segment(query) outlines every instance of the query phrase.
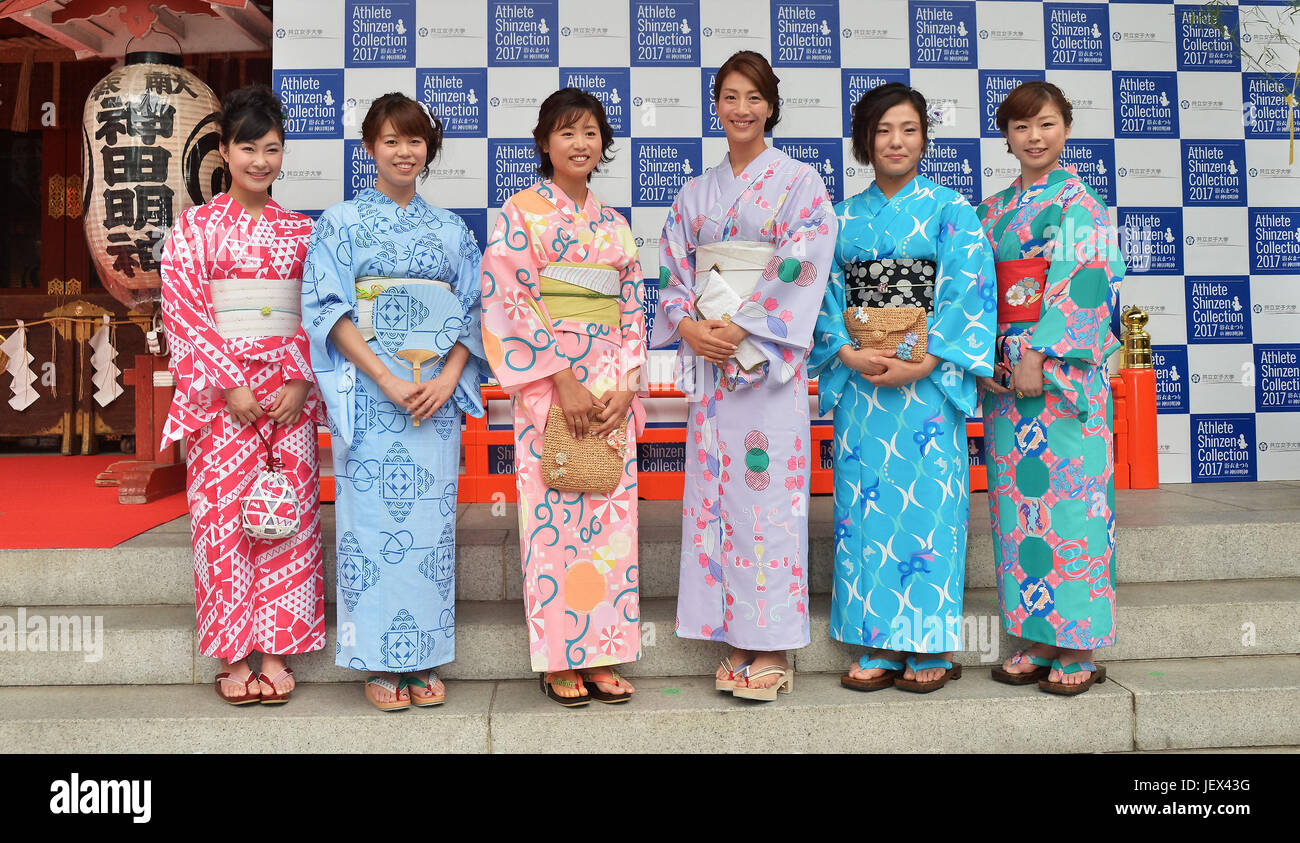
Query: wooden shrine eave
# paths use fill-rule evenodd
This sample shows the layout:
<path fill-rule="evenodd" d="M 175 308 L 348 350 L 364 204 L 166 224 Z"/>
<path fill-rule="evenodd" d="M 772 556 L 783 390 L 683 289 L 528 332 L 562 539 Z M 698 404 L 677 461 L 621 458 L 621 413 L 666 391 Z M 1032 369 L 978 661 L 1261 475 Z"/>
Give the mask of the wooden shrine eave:
<path fill-rule="evenodd" d="M 266 14 L 250 0 L 164 0 L 158 3 L 147 0 L 0 0 L 0 19 L 10 19 L 62 46 L 78 59 L 97 57 L 115 58 L 124 55 L 129 39 L 143 37 L 151 30 L 173 37 L 179 42 L 183 53 L 242 53 L 270 51 L 272 25 Z M 163 39 L 173 50 L 170 39 Z"/>

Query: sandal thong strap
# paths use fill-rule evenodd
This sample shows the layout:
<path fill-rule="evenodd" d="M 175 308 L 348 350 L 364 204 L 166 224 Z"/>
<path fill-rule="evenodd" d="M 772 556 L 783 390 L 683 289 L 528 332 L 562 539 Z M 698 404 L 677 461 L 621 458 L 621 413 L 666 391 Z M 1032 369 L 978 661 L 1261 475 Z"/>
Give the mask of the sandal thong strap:
<path fill-rule="evenodd" d="M 548 684 L 576 690 L 577 684 L 574 680 L 564 677 L 552 676 L 543 680 Z"/>
<path fill-rule="evenodd" d="M 739 665 L 733 668 L 730 662 L 730 658 L 726 657 L 722 661 L 720 665 L 723 669 L 727 670 L 730 678 L 734 678 L 738 676 L 744 676 L 748 675 L 748 668 L 752 663 L 752 659 L 744 661 Z"/>
<path fill-rule="evenodd" d="M 427 682 L 414 674 L 403 677 L 402 683 L 407 686 L 412 686 L 430 689 L 440 680 L 434 670 L 430 669 L 428 675 L 429 677 Z"/>
<path fill-rule="evenodd" d="M 379 676 L 369 676 L 364 683 L 368 686 L 373 685 L 390 691 L 397 695 L 404 686 L 404 682 L 400 682 L 396 685 L 391 681 Z"/>
<path fill-rule="evenodd" d="M 222 672 L 215 677 L 219 681 L 226 681 L 243 686 L 247 689 L 250 685 L 257 681 L 258 674 L 250 670 L 248 677 L 241 679 L 237 678 L 230 672 Z"/>
<path fill-rule="evenodd" d="M 918 662 L 914 656 L 908 656 L 906 660 L 907 665 L 912 669 L 914 673 L 925 670 L 940 668 L 945 670 L 949 670 L 953 668 L 953 663 L 947 660 L 938 658 L 933 658 Z"/>
<path fill-rule="evenodd" d="M 269 684 L 273 687 L 278 682 L 285 678 L 293 675 L 292 670 L 285 666 L 274 678 L 267 680 L 267 684 Z M 261 672 L 259 675 L 259 680 L 267 674 Z"/>
<path fill-rule="evenodd" d="M 748 674 L 748 679 L 752 680 L 775 674 L 785 674 L 789 672 L 789 668 L 778 665 L 768 665 L 754 672 Z"/>
<path fill-rule="evenodd" d="M 1064 666 L 1058 659 L 1054 659 L 1051 664 L 1052 669 L 1056 670 L 1065 675 L 1069 675 L 1085 671 L 1094 672 L 1098 669 L 1093 661 L 1084 661 L 1074 662 Z"/>
<path fill-rule="evenodd" d="M 868 654 L 864 654 L 859 660 L 859 667 L 864 670 L 875 669 L 902 670 L 904 666 L 901 662 L 877 657 L 872 657 Z"/>
<path fill-rule="evenodd" d="M 1034 655 L 1027 650 L 1018 650 L 1012 657 L 1010 663 L 1013 665 L 1021 664 L 1026 661 L 1036 666 L 1045 667 L 1051 667 L 1053 660 Z"/>

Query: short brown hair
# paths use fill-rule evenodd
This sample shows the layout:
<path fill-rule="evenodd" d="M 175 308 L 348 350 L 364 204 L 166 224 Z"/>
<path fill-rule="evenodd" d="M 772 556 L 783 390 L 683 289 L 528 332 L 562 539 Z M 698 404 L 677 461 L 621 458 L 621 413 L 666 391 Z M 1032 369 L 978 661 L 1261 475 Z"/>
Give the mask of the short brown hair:
<path fill-rule="evenodd" d="M 873 165 L 874 139 L 879 122 L 888 110 L 901 103 L 908 102 L 916 109 L 924 146 L 928 144 L 929 138 L 928 133 L 927 102 L 920 92 L 901 82 L 891 82 L 876 87 L 864 93 L 852 111 L 851 134 L 854 157 L 863 165 Z"/>
<path fill-rule="evenodd" d="M 772 108 L 772 115 L 765 121 L 764 132 L 770 131 L 780 120 L 780 100 L 778 92 L 779 79 L 766 58 L 755 51 L 742 50 L 729 57 L 717 71 L 713 86 L 713 100 L 715 104 L 719 100 L 724 79 L 733 72 L 738 72 L 754 84 L 763 98 Z"/>
<path fill-rule="evenodd" d="M 1026 120 L 1035 116 L 1049 103 L 1059 111 L 1066 126 L 1072 126 L 1072 106 L 1061 90 L 1054 84 L 1044 81 L 1030 81 L 1020 85 L 1011 91 L 997 108 L 995 120 L 997 127 L 1003 135 L 1007 135 L 1009 123 L 1015 120 Z"/>
<path fill-rule="evenodd" d="M 537 170 L 546 178 L 551 179 L 554 174 L 554 166 L 548 154 L 543 150 L 543 146 L 552 132 L 575 125 L 587 114 L 594 116 L 599 128 L 602 145 L 601 155 L 598 164 L 606 164 L 613 160 L 611 152 L 614 143 L 612 130 L 602 103 L 592 94 L 577 88 L 570 87 L 561 89 L 548 96 L 539 109 L 538 122 L 533 131 L 536 152 L 539 162 Z M 587 175 L 589 181 L 596 168 Z"/>
<path fill-rule="evenodd" d="M 394 131 L 402 136 L 423 138 L 426 142 L 427 154 L 425 165 L 420 174 L 421 180 L 428 178 L 430 165 L 441 149 L 443 137 L 443 128 L 440 120 L 422 105 L 399 92 L 393 92 L 381 96 L 372 103 L 362 124 L 362 140 L 367 147 L 373 147 L 386 121 L 391 123 Z"/>

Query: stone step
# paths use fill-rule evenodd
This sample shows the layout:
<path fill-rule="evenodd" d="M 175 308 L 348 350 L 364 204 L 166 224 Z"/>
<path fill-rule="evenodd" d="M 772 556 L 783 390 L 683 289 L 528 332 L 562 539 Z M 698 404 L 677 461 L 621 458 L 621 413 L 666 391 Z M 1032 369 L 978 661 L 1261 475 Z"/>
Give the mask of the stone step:
<path fill-rule="evenodd" d="M 302 683 L 287 706 L 228 707 L 207 686 L 108 686 L 90 694 L 68 687 L 0 689 L 0 745 L 15 753 L 234 752 L 255 744 L 268 752 L 407 752 L 413 744 L 435 753 L 603 752 L 736 752 L 761 735 L 763 752 L 993 752 L 1048 753 L 1155 751 L 1176 749 L 1300 745 L 1300 723 L 1292 716 L 1300 700 L 1300 656 L 1262 656 L 1116 663 L 1107 681 L 1069 702 L 1030 688 L 993 683 L 986 668 L 974 669 L 936 694 L 916 695 L 890 690 L 866 694 L 841 689 L 836 674 L 797 673 L 795 693 L 772 703 L 749 702 L 714 691 L 709 678 L 639 678 L 637 697 L 626 705 L 564 709 L 543 698 L 533 681 L 449 681 L 447 705 L 384 714 L 365 702 L 359 684 Z"/>
<path fill-rule="evenodd" d="M 1098 653 L 1106 661 L 1278 654 L 1300 652 L 1300 579 L 1128 584 L 1119 593 L 1118 644 Z M 77 621 L 82 639 L 58 651 L 6 651 L 0 664 L 0 685 L 207 684 L 219 670 L 218 661 L 197 655 L 194 612 L 189 606 L 81 607 L 0 608 L 0 631 L 7 615 L 16 625 L 22 611 L 28 630 L 38 615 L 53 629 L 59 616 L 91 617 L 91 622 Z M 473 680 L 524 679 L 534 675 L 529 665 L 522 604 L 514 601 L 460 602 L 457 606 L 456 659 L 439 670 L 445 678 Z M 629 676 L 704 676 L 712 673 L 725 650 L 718 643 L 679 638 L 674 635 L 675 599 L 655 598 L 642 601 L 643 658 L 623 668 Z M 956 660 L 972 666 L 997 662 L 1013 651 L 1013 642 L 1002 633 L 994 589 L 973 589 L 966 591 L 965 649 Z M 804 672 L 841 672 L 863 651 L 828 638 L 829 596 L 813 596 L 810 645 L 792 653 L 794 666 Z M 291 663 L 300 680 L 310 682 L 354 682 L 359 672 L 334 665 L 335 613 L 332 605 L 327 606 L 328 639 L 325 650 L 296 656 Z M 103 626 L 102 653 L 87 652 L 83 625 L 93 630 L 95 616 Z"/>
<path fill-rule="evenodd" d="M 1275 578 L 1293 575 L 1292 549 L 1300 546 L 1300 485 L 1250 484 L 1267 486 L 1238 501 L 1274 509 L 1250 509 L 1181 492 L 1123 490 L 1118 497 L 1117 572 L 1121 583 L 1142 583 Z M 184 517 L 108 550 L 0 550 L 0 606 L 192 604 L 194 588 L 188 519 Z M 463 505 L 457 519 L 457 599 L 474 602 L 521 598 L 522 581 L 515 506 Z M 680 562 L 680 502 L 643 500 L 640 504 L 639 575 L 642 595 L 649 598 L 676 596 Z M 832 501 L 815 497 L 810 510 L 810 586 L 814 594 L 830 593 L 833 566 Z M 981 493 L 973 494 L 966 574 L 968 588 L 995 587 L 992 539 L 987 517 L 987 497 Z M 328 596 L 335 594 L 335 537 L 333 505 L 322 507 Z M 1296 509 L 1285 508 L 1294 498 Z"/>

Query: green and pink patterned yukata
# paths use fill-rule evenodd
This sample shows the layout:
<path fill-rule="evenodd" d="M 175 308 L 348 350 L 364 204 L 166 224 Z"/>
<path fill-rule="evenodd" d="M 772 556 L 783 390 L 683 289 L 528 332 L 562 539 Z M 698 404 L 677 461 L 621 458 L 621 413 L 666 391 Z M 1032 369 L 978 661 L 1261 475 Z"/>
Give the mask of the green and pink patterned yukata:
<path fill-rule="evenodd" d="M 1069 169 L 1057 168 L 1025 190 L 1019 181 L 980 204 L 978 215 L 994 249 L 996 263 L 1038 256 L 1051 260 L 1041 289 L 1030 280 L 1006 290 L 1009 305 L 1020 305 L 1037 294 L 1042 295 L 1042 313 L 1038 322 L 998 322 L 998 358 L 1014 366 L 1025 346 L 1044 353 L 1044 393 L 1037 397 L 985 393 L 983 403 L 989 497 L 1003 626 L 1010 635 L 1059 647 L 1089 651 L 1115 642 L 1113 408 L 1106 359 L 1119 345 L 1111 330 L 1111 315 L 1125 271 L 1104 202 Z"/>

